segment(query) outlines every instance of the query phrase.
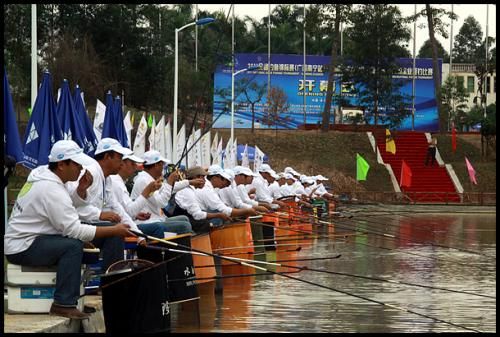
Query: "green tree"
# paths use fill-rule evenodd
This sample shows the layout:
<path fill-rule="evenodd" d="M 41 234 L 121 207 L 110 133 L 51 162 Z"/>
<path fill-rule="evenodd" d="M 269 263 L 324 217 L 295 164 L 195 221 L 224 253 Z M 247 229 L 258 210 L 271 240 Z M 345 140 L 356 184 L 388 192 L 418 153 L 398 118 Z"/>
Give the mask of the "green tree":
<path fill-rule="evenodd" d="M 446 112 L 448 116 L 448 130 L 451 130 L 451 122 L 454 121 L 455 125 L 461 129 L 465 123 L 465 118 L 467 106 L 467 101 L 468 95 L 465 90 L 463 79 L 460 81 L 458 77 L 452 76 L 448 76 L 445 83 L 442 87 L 443 108 Z"/>
<path fill-rule="evenodd" d="M 458 33 L 454 39 L 453 56 L 453 61 L 457 63 L 475 63 L 477 54 L 477 51 L 481 45 L 483 32 L 480 25 L 478 21 L 472 16 L 468 16 L 465 20 Z"/>
<path fill-rule="evenodd" d="M 345 5 L 338 4 L 334 5 L 323 5 L 325 12 L 330 12 L 335 13 L 329 19 L 330 26 L 333 26 L 332 32 L 331 55 L 331 60 L 328 69 L 328 80 L 326 97 L 322 117 L 322 132 L 327 132 L 329 129 L 329 125 L 331 110 L 332 98 L 333 100 L 335 74 L 339 60 L 340 48 L 340 23 L 342 22 L 347 23 L 350 14 L 352 10 L 352 5 Z M 335 113 L 334 115 L 334 121 L 335 119 Z"/>
<path fill-rule="evenodd" d="M 437 41 L 435 37 L 436 34 L 440 35 L 445 38 L 448 38 L 448 33 L 447 28 L 448 24 L 443 21 L 442 17 L 446 16 L 452 20 L 456 20 L 457 16 L 455 13 L 442 9 L 430 7 L 430 4 L 426 4 L 425 8 L 415 15 L 410 17 L 412 20 L 416 20 L 420 17 L 425 17 L 427 20 L 427 25 L 429 33 L 429 38 L 432 48 L 432 56 L 434 88 L 438 112 L 440 133 L 444 133 L 447 128 L 447 114 L 442 110 L 441 87 L 441 79 L 438 64 L 438 54 Z"/>
<path fill-rule="evenodd" d="M 402 97 L 399 93 L 399 89 L 404 83 L 393 81 L 393 75 L 400 71 L 396 58 L 400 56 L 401 46 L 411 38 L 410 32 L 406 25 L 406 21 L 402 16 L 398 7 L 389 5 L 377 4 L 369 5 L 360 5 L 358 9 L 353 11 L 350 16 L 352 26 L 346 29 L 346 34 L 351 43 L 348 49 L 346 47 L 345 54 L 350 63 L 342 66 L 343 82 L 352 82 L 359 97 L 359 103 L 369 111 L 374 117 L 374 125 L 378 124 L 380 106 L 386 111 L 405 113 L 406 109 L 400 109 Z"/>
<path fill-rule="evenodd" d="M 417 56 L 419 58 L 432 58 L 432 46 L 430 40 L 431 39 L 427 39 L 424 43 L 420 49 Z M 449 55 L 440 42 L 436 40 L 437 47 L 438 51 L 438 57 L 443 59 L 443 63 L 449 63 L 450 57 Z"/>

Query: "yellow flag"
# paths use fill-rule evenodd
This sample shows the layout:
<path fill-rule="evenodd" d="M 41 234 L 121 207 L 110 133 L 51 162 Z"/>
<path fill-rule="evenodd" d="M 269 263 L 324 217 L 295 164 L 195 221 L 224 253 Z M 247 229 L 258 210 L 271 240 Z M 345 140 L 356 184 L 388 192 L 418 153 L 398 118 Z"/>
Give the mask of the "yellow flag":
<path fill-rule="evenodd" d="M 389 130 L 390 129 L 386 129 L 386 152 L 390 152 L 393 154 L 397 153 L 396 152 L 396 146 L 394 141 Z"/>

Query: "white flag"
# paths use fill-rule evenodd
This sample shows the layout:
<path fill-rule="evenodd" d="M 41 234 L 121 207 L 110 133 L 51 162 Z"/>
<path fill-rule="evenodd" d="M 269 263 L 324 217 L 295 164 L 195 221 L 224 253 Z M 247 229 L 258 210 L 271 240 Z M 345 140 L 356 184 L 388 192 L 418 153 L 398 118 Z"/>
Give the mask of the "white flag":
<path fill-rule="evenodd" d="M 232 148 L 233 144 L 230 139 L 227 141 L 226 146 L 224 153 L 223 160 L 223 166 L 221 166 L 225 169 L 229 169 L 232 168 Z"/>
<path fill-rule="evenodd" d="M 171 161 L 173 160 L 172 141 L 172 130 L 171 125 L 169 120 L 167 124 L 165 127 L 165 148 L 166 158 L 170 160 Z"/>
<path fill-rule="evenodd" d="M 133 126 L 131 122 L 130 113 L 130 111 L 127 111 L 127 113 L 125 117 L 124 118 L 123 122 L 126 133 L 129 146 L 130 149 L 132 149 L 132 145 L 131 132 L 133 128 Z"/>
<path fill-rule="evenodd" d="M 155 140 L 154 138 L 155 146 L 155 150 L 159 151 L 163 157 L 166 157 L 165 136 L 165 124 L 164 117 L 163 115 L 155 128 Z"/>
<path fill-rule="evenodd" d="M 237 153 L 237 138 L 235 138 L 231 151 L 232 165 L 232 167 L 238 166 Z"/>
<path fill-rule="evenodd" d="M 145 113 L 144 112 L 140 120 L 134 142 L 133 151 L 134 151 L 134 155 L 141 157 L 142 157 L 145 151 L 146 135 L 148 127 L 147 122 L 145 117 Z"/>
<path fill-rule="evenodd" d="M 177 147 L 176 151 L 177 156 L 177 160 L 180 160 L 183 151 L 185 146 L 186 140 L 186 135 L 185 124 L 183 124 L 181 128 L 177 134 Z M 181 162 L 181 164 L 187 167 L 187 160 L 185 155 Z"/>
<path fill-rule="evenodd" d="M 241 166 L 248 167 L 249 169 L 250 165 L 249 167 L 248 149 L 248 145 L 246 143 L 245 146 L 244 150 L 242 154 L 242 161 Z"/>
<path fill-rule="evenodd" d="M 201 134 L 201 129 L 199 129 L 195 131 L 194 136 L 194 140 L 196 143 L 195 147 L 194 145 L 195 155 L 195 166 L 201 166 L 202 164 L 202 157 L 201 159 L 202 151 Z"/>
<path fill-rule="evenodd" d="M 93 126 L 97 141 L 100 141 L 102 136 L 103 124 L 106 110 L 106 106 L 98 99 L 97 98 L 96 111 Z"/>
<path fill-rule="evenodd" d="M 262 164 L 263 162 L 264 154 L 255 144 L 254 166 L 254 172 L 258 173 L 258 170 Z"/>
<path fill-rule="evenodd" d="M 155 128 L 156 124 L 155 121 L 155 117 L 153 114 L 152 119 L 152 123 L 149 138 L 148 136 L 149 146 L 149 150 L 158 150 L 155 146 L 155 139 L 156 137 L 155 132 Z"/>
<path fill-rule="evenodd" d="M 217 131 L 211 145 L 210 151 L 212 158 L 211 163 L 214 164 L 218 164 L 216 163 L 218 144 L 219 140 L 218 139 L 218 134 Z"/>
<path fill-rule="evenodd" d="M 217 165 L 222 166 L 223 146 L 223 140 L 221 135 L 216 151 L 215 156 L 213 159 L 213 160 L 212 164 L 216 164 Z"/>
<path fill-rule="evenodd" d="M 201 164 L 199 164 L 203 167 L 209 167 L 211 163 L 211 138 L 210 140 L 211 135 L 210 130 L 203 135 L 201 141 L 200 139 L 201 147 Z"/>
<path fill-rule="evenodd" d="M 187 161 L 188 165 L 187 168 L 191 168 L 195 166 L 195 155 L 194 151 L 195 151 L 193 146 L 194 142 L 194 133 L 192 132 L 189 136 L 187 142 L 186 150 L 187 154 Z"/>

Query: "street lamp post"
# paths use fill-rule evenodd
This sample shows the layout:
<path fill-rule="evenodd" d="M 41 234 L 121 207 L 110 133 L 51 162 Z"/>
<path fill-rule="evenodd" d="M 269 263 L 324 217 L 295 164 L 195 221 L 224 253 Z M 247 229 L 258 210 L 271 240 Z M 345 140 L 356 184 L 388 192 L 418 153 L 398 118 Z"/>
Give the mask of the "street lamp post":
<path fill-rule="evenodd" d="M 259 66 L 253 66 L 251 67 L 245 68 L 238 71 L 232 74 L 232 87 L 231 106 L 231 133 L 230 140 L 231 144 L 232 144 L 234 137 L 234 77 L 239 74 L 246 71 L 254 70 L 259 69 Z"/>
<path fill-rule="evenodd" d="M 202 25 L 210 23 L 216 19 L 208 17 L 209 18 L 203 18 L 185 25 L 180 28 L 175 28 L 175 55 L 174 78 L 174 91 L 173 124 L 173 140 L 172 159 L 175 164 L 178 159 L 177 156 L 177 121 L 178 99 L 178 33 L 182 30 L 190 26 L 197 25 Z"/>

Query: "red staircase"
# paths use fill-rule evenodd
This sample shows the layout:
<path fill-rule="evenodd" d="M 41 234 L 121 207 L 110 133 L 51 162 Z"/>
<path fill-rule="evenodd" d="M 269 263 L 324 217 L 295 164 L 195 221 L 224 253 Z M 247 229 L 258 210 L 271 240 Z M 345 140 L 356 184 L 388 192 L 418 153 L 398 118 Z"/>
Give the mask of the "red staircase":
<path fill-rule="evenodd" d="M 429 160 L 429 166 L 425 166 L 428 144 L 424 132 L 403 131 L 391 132 L 396 144 L 396 153 L 395 155 L 385 150 L 385 130 L 377 130 L 373 133 L 379 150 L 384 163 L 390 164 L 396 178 L 399 184 L 401 177 L 401 168 L 403 159 L 410 168 L 412 173 L 412 182 L 411 187 L 401 187 L 401 190 L 414 202 L 444 203 L 453 202 L 460 202 L 460 197 L 456 192 L 453 182 L 449 176 L 445 167 L 440 167 L 436 162 L 432 167 Z"/>

